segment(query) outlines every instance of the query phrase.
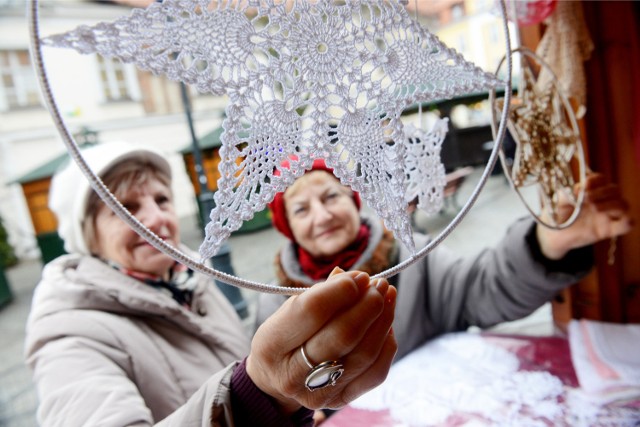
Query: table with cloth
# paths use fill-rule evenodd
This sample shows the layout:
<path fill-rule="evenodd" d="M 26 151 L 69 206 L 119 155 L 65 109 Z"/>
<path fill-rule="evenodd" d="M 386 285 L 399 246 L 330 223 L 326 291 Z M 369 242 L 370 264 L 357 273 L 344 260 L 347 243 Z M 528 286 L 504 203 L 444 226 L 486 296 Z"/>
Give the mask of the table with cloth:
<path fill-rule="evenodd" d="M 335 414 L 324 423 L 323 427 L 485 426 L 503 425 L 508 426 L 640 426 L 640 388 L 633 386 L 620 393 L 591 393 L 580 386 L 572 358 L 569 338 L 557 336 L 541 337 L 464 332 L 445 335 L 431 341 L 394 364 L 386 381 Z M 640 352 L 628 359 L 640 362 Z M 635 364 L 630 370 L 640 374 Z"/>

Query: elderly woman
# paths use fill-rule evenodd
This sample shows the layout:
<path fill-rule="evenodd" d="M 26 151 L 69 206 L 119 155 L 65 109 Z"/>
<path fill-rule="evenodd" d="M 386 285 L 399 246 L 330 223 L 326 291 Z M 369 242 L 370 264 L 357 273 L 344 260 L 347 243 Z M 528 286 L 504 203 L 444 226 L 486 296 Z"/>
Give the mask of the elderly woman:
<path fill-rule="evenodd" d="M 233 308 L 210 279 L 190 270 L 149 245 L 110 210 L 91 189 L 74 163 L 54 176 L 49 201 L 59 220 L 59 231 L 68 253 L 47 264 L 35 292 L 27 327 L 26 356 L 36 384 L 40 402 L 38 418 L 42 426 L 144 426 L 153 424 L 179 426 L 292 426 L 312 424 L 313 408 L 339 408 L 384 380 L 397 348 L 391 329 L 395 303 L 395 289 L 383 280 L 370 282 L 367 273 L 334 271 L 323 285 L 291 299 L 263 324 L 250 343 Z M 144 225 L 170 244 L 180 246 L 178 220 L 173 204 L 170 166 L 156 151 L 119 144 L 106 144 L 85 150 L 84 158 L 122 203 Z"/>
<path fill-rule="evenodd" d="M 393 327 L 398 343 L 398 359 L 436 335 L 447 332 L 464 330 L 470 326 L 489 327 L 498 323 L 522 318 L 553 298 L 558 291 L 574 283 L 590 271 L 593 263 L 591 243 L 626 233 L 631 227 L 627 206 L 616 187 L 605 183 L 601 175 L 592 175 L 587 182 L 585 202 L 578 220 L 569 228 L 557 231 L 538 225 L 530 218 L 524 218 L 512 224 L 497 247 L 485 250 L 473 259 L 462 259 L 442 246 L 389 280 L 399 290 Z M 338 181 L 322 160 L 316 160 L 312 168 L 284 192 L 277 195 L 270 206 L 275 227 L 290 240 L 279 253 L 276 260 L 277 276 L 281 285 L 308 287 L 327 278 L 334 265 L 349 270 L 359 270 L 374 275 L 410 257 L 408 252 L 379 221 L 361 214 L 359 196 Z M 260 295 L 258 324 L 284 302 L 286 297 L 276 295 Z M 416 248 L 424 247 L 428 242 L 428 236 L 415 234 Z"/>

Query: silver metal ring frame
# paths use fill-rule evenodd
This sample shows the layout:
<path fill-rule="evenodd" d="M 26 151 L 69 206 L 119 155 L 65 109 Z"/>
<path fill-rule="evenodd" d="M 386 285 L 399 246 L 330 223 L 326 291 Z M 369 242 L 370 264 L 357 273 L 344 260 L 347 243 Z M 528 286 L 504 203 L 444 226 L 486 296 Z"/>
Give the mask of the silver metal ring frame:
<path fill-rule="evenodd" d="M 128 225 L 155 248 L 195 271 L 205 274 L 230 285 L 260 292 L 289 295 L 302 294 L 308 288 L 285 287 L 265 284 L 241 278 L 216 270 L 193 258 L 165 242 L 147 228 L 128 212 L 98 177 L 93 172 L 83 158 L 79 148 L 64 121 L 53 96 L 44 65 L 39 29 L 38 0 L 30 0 L 28 16 L 32 57 L 44 99 L 57 129 L 69 153 L 100 198 Z M 468 200 L 444 230 L 427 245 L 403 262 L 376 275 L 372 278 L 390 278 L 415 263 L 428 254 L 450 234 L 466 215 L 477 199 L 489 176 L 497 160 L 505 133 L 509 106 L 511 97 L 511 49 L 505 1 L 499 0 L 504 29 L 508 72 L 505 87 L 505 106 L 502 111 L 500 124 L 492 151 L 483 173 Z"/>
<path fill-rule="evenodd" d="M 574 134 L 578 135 L 577 148 L 573 158 L 577 159 L 579 167 L 579 192 L 576 201 L 575 207 L 571 215 L 562 223 L 558 224 L 545 221 L 533 209 L 522 193 L 514 183 L 512 175 L 512 168 L 507 161 L 504 151 L 501 146 L 499 155 L 505 177 L 524 205 L 536 222 L 548 228 L 558 230 L 564 229 L 572 225 L 580 214 L 585 195 L 586 171 L 586 163 L 584 157 L 584 153 L 580 136 L 580 130 L 572 107 L 564 92 L 559 85 L 559 81 L 551 68 L 542 58 L 526 47 L 519 47 L 511 51 L 511 55 L 502 58 L 496 70 L 496 76 L 505 62 L 505 58 L 512 57 L 517 53 L 521 54 L 523 59 L 528 57 L 534 60 L 549 72 L 552 78 L 552 82 L 561 99 L 565 112 L 569 119 Z M 496 121 L 494 105 L 496 98 L 495 89 L 490 92 L 490 102 L 492 117 L 491 125 L 493 134 L 496 135 Z M 512 137 L 516 140 L 516 144 L 520 144 L 516 132 L 511 132 Z M 500 130 L 503 126 L 503 115 L 500 119 Z"/>

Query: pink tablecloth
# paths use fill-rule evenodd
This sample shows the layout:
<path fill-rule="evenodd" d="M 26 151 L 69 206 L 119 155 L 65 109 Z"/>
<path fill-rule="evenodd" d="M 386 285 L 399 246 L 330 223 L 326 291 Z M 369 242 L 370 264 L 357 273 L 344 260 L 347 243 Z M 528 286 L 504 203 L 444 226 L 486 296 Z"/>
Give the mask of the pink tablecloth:
<path fill-rule="evenodd" d="M 550 373 L 557 384 L 558 393 L 552 396 L 551 403 L 556 406 L 550 412 L 554 416 L 531 415 L 531 410 L 522 405 L 512 411 L 508 418 L 508 422 L 519 421 L 518 411 L 528 411 L 526 421 L 535 421 L 536 425 L 549 426 L 564 425 L 568 426 L 581 425 L 635 426 L 640 425 L 640 402 L 628 402 L 609 404 L 605 407 L 599 408 L 597 402 L 581 400 L 577 378 L 572 365 L 568 341 L 561 337 L 539 337 L 485 334 L 481 334 L 482 342 L 506 350 L 517 358 L 517 373 L 527 372 Z M 447 412 L 438 423 L 426 423 L 418 416 L 413 420 L 406 413 L 401 417 L 393 417 L 394 411 L 386 408 L 367 409 L 360 407 L 348 406 L 335 414 L 324 423 L 322 427 L 398 427 L 428 425 L 444 426 L 485 425 L 496 425 L 496 419 L 490 420 L 483 414 L 471 411 L 465 412 Z M 464 339 L 468 336 L 477 341 L 477 334 L 454 334 Z M 427 383 L 430 379 L 422 372 L 421 385 Z M 469 360 L 459 366 L 470 368 Z M 405 391 L 402 395 L 405 400 L 410 392 Z M 416 404 L 415 408 L 420 408 L 420 401 L 410 403 Z M 427 355 L 429 348 L 424 348 L 422 354 Z M 434 400 L 431 395 L 429 405 L 433 405 Z M 473 367 L 477 378 L 477 365 Z M 415 372 L 416 377 L 420 376 L 421 372 Z M 451 399 L 450 390 L 446 398 Z M 392 379 L 393 369 L 390 374 L 391 383 Z M 464 343 L 460 341 L 457 348 Z M 579 408 L 575 405 L 586 405 Z"/>

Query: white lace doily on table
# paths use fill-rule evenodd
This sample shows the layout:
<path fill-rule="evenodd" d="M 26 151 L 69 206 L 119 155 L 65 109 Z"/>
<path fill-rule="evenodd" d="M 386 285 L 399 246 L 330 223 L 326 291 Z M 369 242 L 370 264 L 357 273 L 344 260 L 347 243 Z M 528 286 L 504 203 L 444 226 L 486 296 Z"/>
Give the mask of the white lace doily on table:
<path fill-rule="evenodd" d="M 375 411 L 388 410 L 397 427 L 422 426 L 509 426 L 542 427 L 551 426 L 584 427 L 603 426 L 632 427 L 636 420 L 633 408 L 610 405 L 599 405 L 588 399 L 580 390 L 565 386 L 559 378 L 546 371 L 520 371 L 518 357 L 508 350 L 486 340 L 479 335 L 465 332 L 448 334 L 429 342 L 393 365 L 385 382 L 349 404 L 356 409 Z"/>
<path fill-rule="evenodd" d="M 38 30 L 38 0 L 31 0 L 30 21 L 34 59 L 48 107 L 70 153 L 101 198 L 152 245 L 190 267 L 228 283 L 260 291 L 295 294 L 302 290 L 264 285 L 227 275 L 207 267 L 202 261 L 213 255 L 230 235 L 309 168 L 314 158 L 324 158 L 342 183 L 358 191 L 400 241 L 415 253 L 413 258 L 378 275 L 389 278 L 432 250 L 452 231 L 475 201 L 495 162 L 504 129 L 498 135 L 496 146 L 476 190 L 449 226 L 427 246 L 416 253 L 407 209 L 407 187 L 415 193 L 421 206 L 432 206 L 434 192 L 441 191 L 438 169 L 429 164 L 432 173 L 415 173 L 428 157 L 429 144 L 410 144 L 400 117 L 405 107 L 471 92 L 491 91 L 510 86 L 510 66 L 506 83 L 472 65 L 412 19 L 400 3 L 381 1 L 266 1 L 212 2 L 208 0 L 165 0 L 112 22 L 86 26 L 41 41 Z M 140 68 L 195 86 L 199 91 L 230 97 L 223 126 L 220 172 L 214 207 L 200 251 L 201 261 L 196 261 L 162 241 L 127 213 L 86 164 L 58 111 L 47 80 L 41 53 L 42 44 L 73 48 L 82 53 L 96 53 L 136 64 Z M 281 162 L 295 153 L 290 169 L 281 168 Z M 510 52 L 507 25 L 503 17 L 507 48 Z M 439 139 L 441 128 L 435 137 L 425 135 L 428 140 Z"/>

